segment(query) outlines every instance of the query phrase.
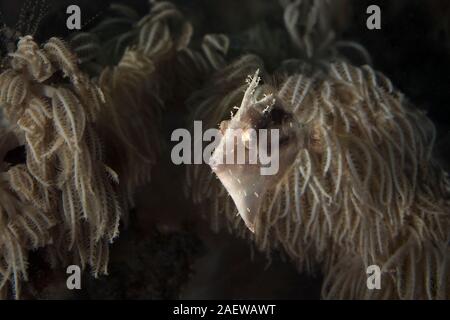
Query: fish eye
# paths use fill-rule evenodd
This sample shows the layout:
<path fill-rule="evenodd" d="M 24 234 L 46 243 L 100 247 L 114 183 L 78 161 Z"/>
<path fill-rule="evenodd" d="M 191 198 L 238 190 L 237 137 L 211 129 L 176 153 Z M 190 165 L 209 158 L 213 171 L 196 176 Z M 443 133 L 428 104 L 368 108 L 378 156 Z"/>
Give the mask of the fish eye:
<path fill-rule="evenodd" d="M 269 112 L 268 116 L 272 123 L 276 125 L 281 125 L 289 116 L 290 115 L 286 112 L 280 107 L 275 105 Z"/>
<path fill-rule="evenodd" d="M 273 107 L 263 113 L 263 117 L 261 117 L 256 126 L 256 129 L 280 129 L 280 136 L 279 145 L 282 146 L 287 145 L 291 137 L 289 128 L 284 128 L 290 121 L 292 124 L 292 115 L 288 112 L 280 105 L 276 103 Z"/>
<path fill-rule="evenodd" d="M 285 110 L 280 104 L 280 102 L 276 102 L 270 109 L 263 113 L 263 117 L 260 122 L 258 128 L 262 128 L 267 129 L 281 126 L 288 120 L 292 118 L 292 115 L 285 111 Z"/>

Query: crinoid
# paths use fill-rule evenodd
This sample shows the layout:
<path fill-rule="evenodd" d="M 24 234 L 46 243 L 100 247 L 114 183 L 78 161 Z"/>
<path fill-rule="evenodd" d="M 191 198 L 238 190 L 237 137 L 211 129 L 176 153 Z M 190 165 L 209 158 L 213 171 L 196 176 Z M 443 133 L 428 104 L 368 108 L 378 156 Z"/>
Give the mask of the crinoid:
<path fill-rule="evenodd" d="M 172 3 L 151 1 L 152 6 L 149 14 L 139 20 L 134 26 L 135 38 L 128 39 L 128 47 L 117 65 L 103 68 L 99 76 L 99 85 L 107 101 L 106 105 L 95 124 L 100 130 L 102 140 L 111 142 L 106 144 L 107 159 L 114 159 L 114 167 L 119 174 L 123 173 L 122 185 L 127 189 L 125 193 L 130 196 L 137 185 L 149 180 L 151 164 L 155 162 L 157 157 L 159 134 L 157 127 L 149 124 L 153 123 L 158 124 L 159 112 L 165 106 L 183 102 L 194 88 L 198 88 L 206 79 L 207 75 L 224 66 L 229 44 L 228 38 L 223 35 L 204 35 L 199 49 L 188 47 L 192 33 L 192 28 L 177 8 Z M 106 19 L 90 33 L 78 34 L 75 40 L 102 34 L 101 30 L 108 24 Z M 113 4 L 113 9 L 128 17 L 129 21 L 136 18 L 131 8 Z M 117 145 L 116 141 L 124 141 Z M 119 42 L 118 47 L 125 43 Z"/>
<path fill-rule="evenodd" d="M 162 102 L 156 94 L 156 90 L 151 76 L 154 71 L 154 66 L 152 61 L 140 51 L 128 49 L 119 64 L 113 68 L 105 68 L 100 76 L 99 83 L 106 100 L 106 107 L 100 112 L 96 126 L 107 146 L 105 151 L 108 159 L 112 160 L 111 166 L 115 168 L 122 178 L 121 182 L 122 188 L 131 202 L 134 189 L 150 180 L 151 166 L 156 162 L 159 149 L 158 135 L 159 112 L 162 108 Z"/>
<path fill-rule="evenodd" d="M 61 40 L 52 37 L 41 49 L 30 35 L 20 38 L 16 52 L 10 54 L 10 67 L 0 75 L 0 98 L 3 114 L 18 141 L 26 147 L 26 162 L 6 169 L 2 174 L 5 188 L 9 185 L 10 191 L 4 193 L 7 198 L 2 204 L 6 209 L 2 214 L 3 225 L 13 228 L 6 243 L 8 250 L 2 252 L 3 286 L 11 277 L 17 296 L 19 292 L 19 278 L 25 278 L 26 250 L 38 246 L 47 246 L 51 258 L 65 262 L 70 261 L 83 266 L 90 265 L 94 275 L 107 273 L 108 245 L 117 236 L 122 209 L 121 199 L 118 195 L 118 175 L 105 162 L 102 145 L 95 128 L 95 122 L 100 111 L 105 105 L 105 98 L 100 88 L 78 69 L 76 57 Z M 51 236 L 46 235 L 52 223 Z"/>
<path fill-rule="evenodd" d="M 186 96 L 204 80 L 205 76 L 225 65 L 224 56 L 228 53 L 229 43 L 228 37 L 222 34 L 206 34 L 196 42 L 200 45 L 192 45 L 193 29 L 192 25 L 183 13 L 172 2 L 151 0 L 149 13 L 142 17 L 131 7 L 120 4 L 111 4 L 109 15 L 88 32 L 76 33 L 72 36 L 70 41 L 71 45 L 81 60 L 82 66 L 96 75 L 100 74 L 104 67 L 117 65 L 127 51 L 139 51 L 139 56 L 152 61 L 154 71 L 147 76 L 154 79 L 154 83 L 162 100 L 180 91 Z"/>
<path fill-rule="evenodd" d="M 210 74 L 225 65 L 225 57 L 229 48 L 229 38 L 222 34 L 206 34 L 199 40 L 200 46 L 193 45 L 192 40 L 194 31 L 191 23 L 176 6 L 167 1 L 159 1 L 151 0 L 152 7 L 150 13 L 142 18 L 136 25 L 139 32 L 134 46 L 154 62 L 155 70 L 154 82 L 157 86 L 160 98 L 167 104 L 175 104 L 173 96 L 177 94 L 177 100 L 183 103 L 192 92 L 200 87 Z"/>
<path fill-rule="evenodd" d="M 169 52 L 175 52 L 186 48 L 190 41 L 193 31 L 192 25 L 185 18 L 175 5 L 167 1 L 149 0 L 150 12 L 142 17 L 131 7 L 120 4 L 111 4 L 109 15 L 88 32 L 76 33 L 71 38 L 71 44 L 74 50 L 84 62 L 95 61 L 104 65 L 116 65 L 121 59 L 126 49 L 131 47 L 139 50 L 146 56 L 152 59 L 155 63 L 161 59 L 167 59 Z"/>
<path fill-rule="evenodd" d="M 327 14 L 330 3 L 326 1 L 283 1 L 285 26 L 297 51 L 294 59 L 277 62 L 281 67 L 271 74 L 265 70 L 262 60 L 255 56 L 245 56 L 219 71 L 205 87 L 194 95 L 193 104 L 198 106 L 193 119 L 203 121 L 203 129 L 219 126 L 224 136 L 212 157 L 211 165 L 222 185 L 214 177 L 205 165 L 190 166 L 187 171 L 187 189 L 195 203 L 203 205 L 216 231 L 224 224 L 233 233 L 252 239 L 259 249 L 269 254 L 274 250 L 285 252 L 302 270 L 310 272 L 321 271 L 325 276 L 322 293 L 323 298 L 448 298 L 448 281 L 449 183 L 446 175 L 433 159 L 434 126 L 422 112 L 417 110 L 396 90 L 388 79 L 368 66 L 357 68 L 346 62 L 339 49 L 345 46 L 356 48 L 366 62 L 371 60 L 361 45 L 351 42 L 339 42 Z M 244 133 L 250 128 L 277 129 L 280 133 L 279 171 L 276 175 L 262 176 L 258 165 L 223 164 L 228 131 L 239 129 L 244 131 L 235 144 L 248 145 L 249 134 Z M 366 268 L 374 263 L 383 269 L 382 290 L 368 290 Z M 246 90 L 244 80 L 258 68 L 260 73 L 251 79 Z M 232 120 L 221 122 L 231 113 Z M 264 84 L 257 86 L 259 75 Z M 342 61 L 329 64 L 331 60 Z"/>
<path fill-rule="evenodd" d="M 284 10 L 283 18 L 287 33 L 289 34 L 291 41 L 296 50 L 297 54 L 301 60 L 321 64 L 325 63 L 331 57 L 335 57 L 342 56 L 341 50 L 346 49 L 353 49 L 360 57 L 363 62 L 370 64 L 371 58 L 363 46 L 353 41 L 345 41 L 339 38 L 339 34 L 345 26 L 347 19 L 342 17 L 347 15 L 351 8 L 347 0 L 330 1 L 326 0 L 279 0 Z"/>
<path fill-rule="evenodd" d="M 10 165 L 2 161 L 1 166 L 0 190 L 0 253 L 0 298 L 7 297 L 7 284 L 10 279 L 16 289 L 16 295 L 20 295 L 20 288 L 19 284 L 22 279 L 27 279 L 27 262 L 28 250 L 38 248 L 50 242 L 50 229 L 55 223 L 55 218 L 50 212 L 48 205 L 41 196 L 42 189 L 27 172 L 23 164 L 17 165 L 4 174 Z M 2 128 L 0 132 L 0 155 L 2 159 L 8 158 L 7 152 L 17 147 L 19 143 L 13 133 Z"/>
<path fill-rule="evenodd" d="M 89 32 L 75 34 L 71 40 L 74 51 L 81 55 L 82 66 L 99 77 L 99 85 L 107 101 L 96 122 L 102 140 L 106 142 L 105 152 L 122 179 L 123 192 L 132 200 L 132 194 L 135 187 L 149 181 L 151 165 L 155 163 L 159 148 L 159 113 L 166 103 L 165 99 L 172 91 L 172 87 L 166 83 L 172 84 L 170 72 L 165 72 L 164 64 L 176 63 L 176 59 L 171 59 L 178 51 L 183 49 L 189 42 L 191 31 L 190 25 L 174 5 L 167 2 L 150 1 L 152 6 L 149 14 L 142 18 L 131 8 L 123 5 L 113 4 L 110 9 L 119 16 L 107 17 Z M 112 50 L 119 58 L 118 63 L 114 59 L 104 59 L 103 54 Z M 109 31 L 116 28 L 122 31 L 118 36 Z M 130 30 L 122 29 L 123 25 L 128 26 Z M 117 141 L 123 142 L 117 145 Z"/>
<path fill-rule="evenodd" d="M 283 17 L 287 32 L 292 40 L 293 45 L 297 47 L 300 53 L 304 54 L 305 58 L 310 58 L 319 56 L 323 53 L 320 51 L 330 49 L 330 43 L 335 40 L 335 29 L 330 25 L 333 21 L 330 8 L 331 4 L 328 0 L 310 1 L 295 0 L 279 1 L 284 9 L 284 15 Z M 337 1 L 339 4 L 343 1 Z"/>
<path fill-rule="evenodd" d="M 283 10 L 283 20 L 285 31 L 289 37 L 289 43 L 284 51 L 284 57 L 278 61 L 279 67 L 279 71 L 286 74 L 299 73 L 314 73 L 314 70 L 321 69 L 326 69 L 330 60 L 335 59 L 356 62 L 359 64 L 371 64 L 371 57 L 365 48 L 357 42 L 343 39 L 343 32 L 348 26 L 349 17 L 352 7 L 349 1 L 345 0 L 330 1 L 326 0 L 279 0 Z"/>
<path fill-rule="evenodd" d="M 113 107 L 104 111 L 97 124 L 105 123 L 105 127 L 109 127 L 115 131 L 104 135 L 105 139 L 114 137 L 118 132 L 123 139 L 128 136 L 127 141 L 136 141 L 148 138 L 152 140 L 147 143 L 139 142 L 140 149 L 128 152 L 129 162 L 136 164 L 138 158 L 148 158 L 149 162 L 154 162 L 156 148 L 153 137 L 158 134 L 153 126 L 148 126 L 158 115 L 158 111 L 167 103 L 168 95 L 175 88 L 185 88 L 184 100 L 194 82 L 197 82 L 197 86 L 206 79 L 206 76 L 225 65 L 224 59 L 228 46 L 228 38 L 222 35 L 206 35 L 203 39 L 200 50 L 186 48 L 179 53 L 175 62 L 177 68 L 171 69 L 172 74 L 164 73 L 160 65 L 142 50 L 138 48 L 131 48 L 127 49 L 118 65 L 112 68 L 107 66 L 100 75 L 99 84 L 108 101 L 107 105 Z M 140 174 L 131 174 L 132 177 L 145 177 Z M 127 110 L 120 107 L 127 104 Z M 131 125 L 127 128 L 121 128 L 125 125 Z M 111 128 L 111 123 L 118 123 Z M 129 143 L 125 143 L 130 147 L 135 148 Z M 141 154 L 137 158 L 133 156 Z M 182 75 L 187 75 L 183 79 Z"/>
<path fill-rule="evenodd" d="M 258 86 L 258 72 L 251 80 L 238 111 L 231 119 L 221 125 L 224 135 L 212 156 L 211 166 L 227 192 L 209 193 L 216 180 L 207 176 L 197 184 L 198 198 L 210 201 L 213 215 L 220 218 L 227 215 L 229 228 L 252 239 L 261 251 L 282 250 L 303 270 L 310 272 L 321 271 L 325 276 L 322 292 L 323 298 L 362 298 L 441 299 L 449 297 L 449 276 L 450 183 L 447 174 L 433 161 L 434 126 L 424 113 L 414 108 L 404 96 L 394 88 L 389 79 L 367 66 L 358 68 L 344 62 L 337 62 L 330 65 L 328 73 L 318 73 L 312 77 L 296 74 L 274 84 L 263 72 L 264 85 Z M 274 175 L 263 176 L 260 172 L 261 164 L 226 164 L 222 158 L 227 151 L 222 147 L 229 141 L 227 130 L 243 129 L 234 146 L 247 143 L 248 137 L 245 132 L 249 129 L 279 129 L 279 171 Z M 371 265 L 378 265 L 383 272 L 380 290 L 369 290 L 366 285 L 367 279 L 366 268 Z M 245 224 L 236 220 L 235 207 Z M 255 233 L 245 231 L 245 225 Z"/>

